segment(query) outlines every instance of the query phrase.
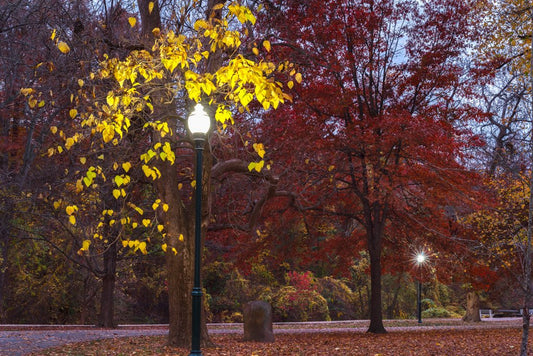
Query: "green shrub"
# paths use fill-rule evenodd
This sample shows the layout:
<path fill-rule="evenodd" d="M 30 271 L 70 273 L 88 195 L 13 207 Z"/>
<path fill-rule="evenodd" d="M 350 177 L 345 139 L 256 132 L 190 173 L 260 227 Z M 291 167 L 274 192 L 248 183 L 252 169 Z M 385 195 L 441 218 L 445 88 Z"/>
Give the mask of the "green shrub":
<path fill-rule="evenodd" d="M 279 289 L 272 299 L 272 304 L 275 321 L 309 321 L 330 320 L 328 305 L 326 299 L 320 295 L 317 291 L 311 290 L 298 290 L 292 286 L 286 286 Z"/>
<path fill-rule="evenodd" d="M 422 317 L 425 318 L 448 318 L 452 317 L 452 313 L 446 309 L 441 307 L 433 307 L 435 308 L 430 308 L 422 312 Z"/>
<path fill-rule="evenodd" d="M 428 298 L 426 298 L 421 300 L 422 307 L 424 310 L 437 308 L 437 306 L 433 300 Z"/>

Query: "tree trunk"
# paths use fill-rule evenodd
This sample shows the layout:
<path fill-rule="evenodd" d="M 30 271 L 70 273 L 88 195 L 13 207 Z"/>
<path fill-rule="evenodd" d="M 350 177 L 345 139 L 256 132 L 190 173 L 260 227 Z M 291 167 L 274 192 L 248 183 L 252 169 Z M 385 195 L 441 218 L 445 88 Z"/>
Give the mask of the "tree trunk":
<path fill-rule="evenodd" d="M 112 328 L 116 327 L 114 320 L 114 295 L 117 253 L 116 241 L 109 245 L 109 246 L 105 251 L 103 256 L 104 260 L 104 271 L 102 281 L 102 290 L 100 304 L 100 312 L 98 326 L 106 328 Z"/>
<path fill-rule="evenodd" d="M 4 303 L 7 280 L 6 276 L 8 271 L 9 262 L 8 264 L 9 251 L 11 239 L 11 229 L 10 227 L 12 216 L 14 209 L 13 204 L 9 197 L 4 197 L 1 202 L 0 209 L 2 209 L 6 212 L 0 219 L 0 291 L 0 323 L 8 319 L 5 312 Z"/>
<path fill-rule="evenodd" d="M 145 38 L 153 38 L 153 32 L 154 28 L 161 28 L 161 19 L 160 12 L 159 1 L 153 0 L 137 0 L 139 11 L 141 18 L 142 31 L 141 36 Z M 152 8 L 150 12 L 150 4 L 152 4 Z"/>
<path fill-rule="evenodd" d="M 167 235 L 166 240 L 167 246 L 166 259 L 169 305 L 169 326 L 168 345 L 175 347 L 190 347 L 192 339 L 192 290 L 194 279 L 194 205 L 190 204 L 186 206 L 180 198 L 180 194 L 176 182 L 178 173 L 175 167 L 165 164 L 159 164 L 159 168 L 162 175 L 155 183 L 161 199 L 169 205 L 169 210 L 161 214 L 160 218 L 164 223 Z M 207 197 L 208 198 L 211 160 L 206 151 L 203 185 L 204 189 L 203 198 L 202 221 L 206 222 L 209 211 Z M 202 309 L 201 332 L 201 347 L 212 345 L 208 333 L 205 317 L 206 313 Z M 202 236 L 205 236 L 205 230 L 206 223 L 202 223 Z M 203 249 L 203 242 L 199 249 Z"/>
<path fill-rule="evenodd" d="M 523 288 L 524 296 L 524 306 L 521 347 L 520 356 L 526 356 L 528 353 L 528 341 L 530 317 L 529 312 L 529 300 L 531 292 L 532 256 L 533 214 L 533 172 L 530 172 L 529 181 L 529 201 L 528 222 L 527 237 L 524 260 Z M 529 144 L 530 154 L 531 159 L 533 156 L 533 131 L 532 131 Z M 529 11 L 530 23 L 533 23 L 533 11 L 531 8 L 531 2 L 528 1 Z M 530 85 L 533 84 L 533 74 L 530 70 L 529 77 Z M 530 123 L 532 129 L 533 127 L 533 117 L 530 117 Z M 533 56 L 530 56 L 530 66 L 533 65 Z M 530 115 L 533 116 L 533 105 L 530 109 Z M 531 34 L 531 39 L 533 40 L 533 31 Z M 533 41 L 532 43 L 530 48 L 533 49 Z"/>
<path fill-rule="evenodd" d="M 8 265 L 8 260 L 7 262 L 8 256 L 9 237 L 7 234 L 7 229 L 0 231 L 0 254 L 1 252 L 0 259 L 0 323 L 5 322 L 6 318 L 4 307 L 5 291 L 5 286 L 6 276 Z"/>
<path fill-rule="evenodd" d="M 468 322 L 480 322 L 481 320 L 479 310 L 479 295 L 475 292 L 471 292 L 467 293 L 467 300 L 466 313 L 462 319 L 463 321 Z"/>
<path fill-rule="evenodd" d="M 371 286 L 370 309 L 370 324 L 367 332 L 381 334 L 386 332 L 383 324 L 382 307 L 381 264 L 381 249 L 380 238 L 372 234 L 368 242 L 369 244 L 370 268 Z"/>

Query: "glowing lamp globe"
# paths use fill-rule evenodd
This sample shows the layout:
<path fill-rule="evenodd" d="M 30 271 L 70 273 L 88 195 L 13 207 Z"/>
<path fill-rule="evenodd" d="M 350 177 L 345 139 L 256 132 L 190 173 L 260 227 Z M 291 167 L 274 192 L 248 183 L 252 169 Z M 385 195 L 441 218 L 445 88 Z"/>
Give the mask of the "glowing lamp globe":
<path fill-rule="evenodd" d="M 421 253 L 416 256 L 417 265 L 418 264 L 420 264 L 424 262 L 426 258 L 426 256 L 422 253 Z"/>
<path fill-rule="evenodd" d="M 203 107 L 199 102 L 195 107 L 193 111 L 190 115 L 188 119 L 188 125 L 189 129 L 194 136 L 199 134 L 204 135 L 209 131 L 210 127 L 210 118 Z"/>

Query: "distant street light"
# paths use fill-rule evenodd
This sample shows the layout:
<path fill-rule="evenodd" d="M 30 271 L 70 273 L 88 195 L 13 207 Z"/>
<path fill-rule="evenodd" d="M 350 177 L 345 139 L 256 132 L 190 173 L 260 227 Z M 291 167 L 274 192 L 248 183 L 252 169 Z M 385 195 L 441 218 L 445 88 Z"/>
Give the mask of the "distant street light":
<path fill-rule="evenodd" d="M 193 138 L 196 155 L 196 161 L 195 216 L 195 250 L 194 273 L 194 285 L 192 291 L 192 329 L 191 350 L 190 355 L 203 355 L 200 348 L 201 328 L 201 308 L 202 292 L 200 280 L 201 252 L 201 214 L 202 192 L 202 173 L 203 163 L 202 159 L 204 143 L 206 135 L 210 128 L 210 120 L 209 116 L 205 111 L 202 105 L 198 103 L 188 118 L 188 126 Z"/>
<path fill-rule="evenodd" d="M 420 275 L 418 279 L 417 292 L 417 309 L 418 323 L 422 323 L 422 317 L 421 302 L 422 286 L 421 281 L 421 277 Z M 416 263 L 419 270 L 420 270 L 420 265 L 424 263 L 426 261 L 426 257 L 424 253 L 422 252 L 417 254 L 416 259 Z"/>

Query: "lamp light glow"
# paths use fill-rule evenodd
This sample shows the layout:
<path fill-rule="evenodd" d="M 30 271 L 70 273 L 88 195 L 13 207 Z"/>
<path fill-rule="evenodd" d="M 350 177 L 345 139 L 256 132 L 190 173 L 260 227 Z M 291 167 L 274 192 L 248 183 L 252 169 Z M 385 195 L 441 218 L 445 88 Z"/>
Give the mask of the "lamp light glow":
<path fill-rule="evenodd" d="M 417 264 L 419 264 L 424 263 L 424 262 L 426 259 L 426 257 L 424 253 L 420 253 L 416 256 L 416 260 Z"/>
<path fill-rule="evenodd" d="M 193 111 L 190 115 L 188 119 L 188 127 L 192 134 L 205 134 L 209 131 L 211 122 L 209 116 L 206 112 L 202 104 L 198 103 L 195 107 Z"/>

